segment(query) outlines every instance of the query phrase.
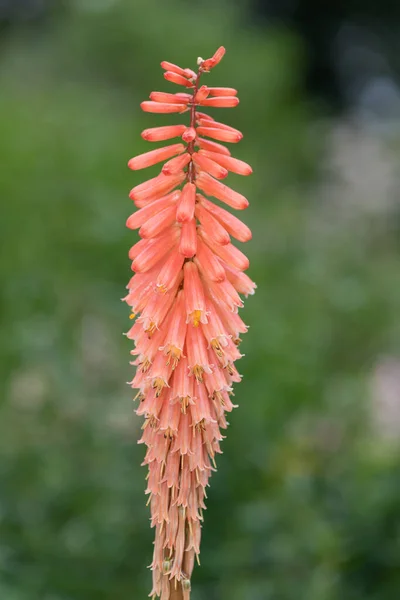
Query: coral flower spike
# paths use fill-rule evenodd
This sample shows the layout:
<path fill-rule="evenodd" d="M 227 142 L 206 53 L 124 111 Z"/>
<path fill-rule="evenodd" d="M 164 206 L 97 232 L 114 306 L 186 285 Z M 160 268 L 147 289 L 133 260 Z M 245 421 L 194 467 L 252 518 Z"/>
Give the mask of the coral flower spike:
<path fill-rule="evenodd" d="M 225 179 L 229 171 L 248 176 L 253 172 L 249 165 L 233 157 L 224 143 L 237 143 L 242 137 L 242 133 L 197 110 L 203 107 L 235 107 L 239 102 L 236 89 L 223 87 L 208 87 L 203 83 L 207 73 L 220 62 L 226 51 L 221 46 L 210 59 L 197 61 L 197 72 L 166 62 L 161 63 L 166 81 L 179 86 L 177 93 L 153 92 L 141 106 L 146 113 L 188 113 L 182 124 L 160 126 L 142 131 L 142 139 L 158 142 L 173 140 L 172 144 L 154 149 L 131 159 L 127 165 L 134 171 L 163 162 L 159 176 L 133 187 L 129 195 L 139 210 L 127 219 L 127 228 L 139 230 L 141 240 L 129 250 L 134 274 L 127 287 L 128 293 L 124 299 L 131 308 L 131 319 L 138 318 L 126 335 L 136 343 L 131 353 L 135 356 L 136 373 L 131 383 L 139 403 L 136 413 L 144 416 L 143 433 L 140 442 L 147 446 L 144 464 L 148 466 L 147 490 L 155 538 L 152 564 L 153 585 L 150 597 L 165 600 L 189 600 L 194 563 L 199 560 L 201 530 L 206 489 L 212 472 L 216 469 L 216 454 L 220 453 L 221 430 L 227 427 L 225 414 L 234 408 L 231 399 L 233 383 L 241 380 L 233 362 L 242 356 L 238 349 L 239 335 L 248 329 L 237 313 L 242 304 L 241 295 L 253 294 L 256 286 L 244 272 L 248 267 L 248 259 L 231 242 L 231 236 L 243 243 L 251 238 L 251 232 L 245 224 L 209 198 L 215 197 L 233 209 L 244 210 L 248 205 L 247 199 L 219 180 Z"/>

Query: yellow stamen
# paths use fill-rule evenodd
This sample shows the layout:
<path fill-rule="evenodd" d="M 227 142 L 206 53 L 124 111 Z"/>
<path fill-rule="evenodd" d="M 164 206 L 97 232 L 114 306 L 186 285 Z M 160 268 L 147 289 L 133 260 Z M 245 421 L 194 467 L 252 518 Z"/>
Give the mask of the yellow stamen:
<path fill-rule="evenodd" d="M 190 316 L 194 327 L 198 327 L 200 325 L 201 319 L 201 311 L 199 310 L 194 310 L 191 314 Z"/>
<path fill-rule="evenodd" d="M 136 315 L 136 314 L 137 313 L 133 312 L 129 315 L 129 319 L 133 320 L 134 318 L 135 320 Z"/>
<path fill-rule="evenodd" d="M 172 360 L 172 369 L 174 370 L 176 367 L 178 363 L 182 353 L 180 349 L 174 346 L 171 346 L 169 350 L 167 352 L 168 359 L 167 360 L 167 366 L 169 366 Z"/>
<path fill-rule="evenodd" d="M 133 401 L 135 401 L 139 398 L 140 398 L 141 402 L 144 397 L 141 390 L 139 390 L 133 399 Z"/>
<path fill-rule="evenodd" d="M 148 335 L 149 338 L 154 334 L 157 328 L 157 326 L 155 322 L 151 321 L 147 329 L 145 329 L 145 331 Z"/>
<path fill-rule="evenodd" d="M 164 294 L 162 295 L 166 294 L 167 290 L 167 288 L 165 284 L 161 284 L 156 286 L 156 291 L 159 293 Z"/>
<path fill-rule="evenodd" d="M 156 397 L 158 397 L 161 395 L 164 385 L 165 387 L 165 382 L 162 378 L 158 377 L 156 377 L 153 382 L 152 386 L 156 391 Z"/>
<path fill-rule="evenodd" d="M 204 431 L 206 427 L 205 426 L 205 421 L 203 418 L 202 420 L 197 423 L 196 423 L 195 427 L 197 431 Z"/>
<path fill-rule="evenodd" d="M 187 408 L 188 408 L 190 399 L 189 396 L 185 396 L 187 397 L 183 397 L 179 400 L 181 400 L 181 410 L 183 414 L 186 414 Z"/>
<path fill-rule="evenodd" d="M 143 373 L 147 372 L 151 365 L 152 364 L 150 360 L 146 357 L 143 362 L 142 362 L 140 366 L 141 370 Z"/>
<path fill-rule="evenodd" d="M 233 365 L 232 363 L 228 363 L 227 365 L 227 369 L 229 374 L 232 375 L 234 374 L 234 370 Z"/>
<path fill-rule="evenodd" d="M 221 358 L 223 356 L 224 352 L 218 340 L 218 339 L 214 338 L 216 339 L 211 340 L 211 346 L 217 355 L 217 356 Z"/>
<path fill-rule="evenodd" d="M 202 367 L 199 365 L 195 365 L 193 368 L 193 373 L 195 377 L 198 382 L 203 383 L 203 379 L 202 375 L 204 371 Z"/>
<path fill-rule="evenodd" d="M 169 428 L 165 430 L 164 434 L 165 438 L 171 439 L 175 436 L 175 432 L 170 428 Z"/>

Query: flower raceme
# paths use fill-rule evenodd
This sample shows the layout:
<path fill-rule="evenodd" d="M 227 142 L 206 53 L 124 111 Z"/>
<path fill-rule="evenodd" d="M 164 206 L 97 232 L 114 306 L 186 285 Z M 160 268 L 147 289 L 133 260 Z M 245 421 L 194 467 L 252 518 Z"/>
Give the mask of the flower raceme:
<path fill-rule="evenodd" d="M 151 524 L 155 529 L 152 597 L 190 599 L 191 576 L 195 560 L 199 556 L 204 504 L 209 477 L 216 468 L 215 455 L 220 453 L 221 429 L 227 428 L 226 413 L 232 410 L 232 384 L 241 380 L 234 364 L 241 356 L 238 349 L 240 335 L 248 329 L 237 313 L 243 305 L 241 297 L 254 293 L 255 285 L 244 272 L 249 266 L 248 258 L 231 242 L 231 236 L 242 243 L 251 240 L 251 231 L 243 222 L 208 198 L 214 197 L 233 209 L 242 210 L 249 206 L 246 198 L 223 183 L 229 172 L 250 176 L 252 169 L 247 163 L 232 157 L 224 143 L 236 143 L 242 139 L 241 132 L 199 111 L 200 107 L 235 107 L 239 102 L 235 88 L 200 86 L 202 76 L 219 63 L 226 50 L 221 46 L 210 60 L 199 59 L 197 72 L 166 62 L 161 63 L 165 79 L 185 89 L 177 93 L 152 92 L 149 100 L 140 104 L 145 113 L 189 113 L 189 123 L 150 128 L 142 132 L 142 139 L 156 142 L 180 139 L 176 142 L 132 158 L 127 165 L 134 171 L 164 162 L 159 175 L 134 187 L 129 194 L 138 210 L 127 219 L 127 228 L 138 229 L 141 240 L 132 247 L 129 253 L 134 273 L 127 287 L 128 293 L 124 299 L 132 310 L 131 318 L 138 317 L 126 336 L 135 342 L 133 365 L 137 368 L 131 387 L 138 389 L 139 406 L 136 413 L 145 417 L 141 441 L 148 447 L 144 462 L 148 467 L 147 492 L 151 511 Z"/>

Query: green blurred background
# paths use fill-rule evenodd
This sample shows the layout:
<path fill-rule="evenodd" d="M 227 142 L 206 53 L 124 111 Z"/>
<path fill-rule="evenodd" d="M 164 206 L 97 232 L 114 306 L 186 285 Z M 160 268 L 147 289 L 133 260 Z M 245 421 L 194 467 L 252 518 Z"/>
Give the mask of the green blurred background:
<path fill-rule="evenodd" d="M 135 445 L 142 421 L 134 415 L 130 388 L 129 345 L 121 333 L 129 328 L 128 309 L 120 301 L 131 272 L 127 254 L 137 235 L 125 229 L 125 221 L 133 208 L 127 192 L 143 178 L 125 168 L 129 157 L 151 148 L 139 137 L 143 128 L 174 122 L 174 118 L 140 113 L 139 104 L 153 89 L 173 90 L 162 78 L 161 59 L 193 68 L 198 55 L 209 57 L 221 43 L 228 49 L 225 59 L 209 77 L 210 84 L 238 88 L 241 102 L 237 109 L 212 112 L 245 133 L 234 155 L 254 165 L 254 176 L 246 179 L 230 175 L 230 184 L 251 199 L 244 217 L 255 237 L 245 249 L 251 260 L 250 276 L 259 284 L 256 296 L 249 298 L 241 315 L 251 327 L 243 342 L 242 383 L 235 388 L 239 409 L 234 412 L 209 494 L 202 544 L 202 566 L 193 573 L 193 600 L 394 600 L 400 597 L 400 269 L 398 180 L 399 150 L 399 113 L 364 100 L 350 101 L 344 78 L 343 109 L 333 110 L 335 102 L 311 93 L 305 83 L 310 62 L 308 40 L 282 21 L 264 19 L 251 3 L 108 0 L 25 2 L 0 2 L 0 98 L 1 290 L 0 364 L 1 376 L 0 437 L 0 600 L 137 600 L 149 592 L 152 539 L 144 493 L 143 447 Z"/>

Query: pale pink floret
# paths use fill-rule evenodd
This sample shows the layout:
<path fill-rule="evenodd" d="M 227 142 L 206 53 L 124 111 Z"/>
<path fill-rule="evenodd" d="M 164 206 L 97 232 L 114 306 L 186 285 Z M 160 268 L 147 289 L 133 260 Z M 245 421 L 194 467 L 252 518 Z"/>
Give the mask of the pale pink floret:
<path fill-rule="evenodd" d="M 252 167 L 245 162 L 230 156 L 221 155 L 220 153 L 204 150 L 200 150 L 199 154 L 209 158 L 216 162 L 229 171 L 242 175 L 247 176 L 252 174 Z"/>
<path fill-rule="evenodd" d="M 196 145 L 205 150 L 207 150 L 223 154 L 224 155 L 230 156 L 231 154 L 228 148 L 217 142 L 216 142 L 199 137 L 197 137 L 196 140 Z"/>
<path fill-rule="evenodd" d="M 179 223 L 183 223 L 188 222 L 193 219 L 194 215 L 195 208 L 196 190 L 196 184 L 188 182 L 184 186 L 177 206 L 176 217 L 176 221 Z"/>
<path fill-rule="evenodd" d="M 162 173 L 166 175 L 172 175 L 177 173 L 183 170 L 186 165 L 190 162 L 191 158 L 189 154 L 184 154 L 173 158 L 166 163 L 162 168 Z"/>
<path fill-rule="evenodd" d="M 209 87 L 209 92 L 211 96 L 234 96 L 238 94 L 237 90 L 233 88 L 223 87 Z"/>
<path fill-rule="evenodd" d="M 143 273 L 149 270 L 176 244 L 179 236 L 178 228 L 170 228 L 164 233 L 166 234 L 157 238 L 156 239 L 153 244 L 148 244 L 132 262 L 132 270 Z"/>
<path fill-rule="evenodd" d="M 220 257 L 221 259 L 229 265 L 242 271 L 248 269 L 249 265 L 249 261 L 247 257 L 237 248 L 230 243 L 226 245 L 221 245 L 214 242 L 210 236 L 209 237 L 202 227 L 201 232 L 201 236 L 204 241 L 213 253 Z"/>
<path fill-rule="evenodd" d="M 211 367 L 208 360 L 206 341 L 201 328 L 197 328 L 189 324 L 187 331 L 186 342 L 186 346 L 189 370 L 194 376 L 198 382 L 202 382 L 203 378 L 203 373 L 207 373 L 211 372 Z"/>
<path fill-rule="evenodd" d="M 173 403 L 181 403 L 183 413 L 185 413 L 187 406 L 195 401 L 194 386 L 193 378 L 189 376 L 189 369 L 187 360 L 187 356 L 182 356 L 178 363 L 173 375 L 171 390 L 170 401 Z"/>
<path fill-rule="evenodd" d="M 184 267 L 184 281 L 185 299 L 187 319 L 187 323 L 189 323 L 196 327 L 201 323 L 207 323 L 207 316 L 205 308 L 205 303 L 204 288 L 199 275 L 198 269 L 194 262 L 187 262 Z"/>
<path fill-rule="evenodd" d="M 200 196 L 200 204 L 209 212 L 223 225 L 230 235 L 239 241 L 244 242 L 250 241 L 252 237 L 251 230 L 241 221 L 238 218 L 227 211 L 211 202 L 202 196 Z"/>
<path fill-rule="evenodd" d="M 214 196 L 228 205 L 235 209 L 240 210 L 247 208 L 248 204 L 248 200 L 242 195 L 236 192 L 224 184 L 210 176 L 209 173 L 201 172 L 196 180 L 197 186 L 207 194 Z"/>
<path fill-rule="evenodd" d="M 185 146 L 182 144 L 175 144 L 147 152 L 143 154 L 137 156 L 129 160 L 128 167 L 133 170 L 137 170 L 151 166 L 168 159 L 176 155 L 181 154 L 185 151 Z"/>
<path fill-rule="evenodd" d="M 191 97 L 189 94 L 176 94 L 161 92 L 153 91 L 150 95 L 150 99 L 156 102 L 167 103 L 175 103 L 177 104 L 190 102 L 189 101 Z"/>
<path fill-rule="evenodd" d="M 173 103 L 165 103 L 150 101 L 143 101 L 140 106 L 144 112 L 169 114 L 174 113 L 181 113 L 187 110 L 187 106 L 183 103 L 179 104 Z"/>
<path fill-rule="evenodd" d="M 179 252 L 177 247 L 175 247 L 166 260 L 158 275 L 156 283 L 156 289 L 159 293 L 163 294 L 174 287 L 177 280 L 181 273 L 184 261 L 184 257 Z"/>
<path fill-rule="evenodd" d="M 201 136 L 211 137 L 216 140 L 225 142 L 230 143 L 236 143 L 240 141 L 243 137 L 241 133 L 236 130 L 224 129 L 219 127 L 203 126 L 199 126 L 197 129 L 197 134 Z M 218 98 L 210 98 L 208 101 L 220 102 L 222 100 Z M 237 100 L 237 98 L 234 99 Z"/>
<path fill-rule="evenodd" d="M 161 352 L 162 350 L 167 357 L 167 365 L 170 361 L 174 370 L 177 365 L 179 360 L 183 354 L 187 328 L 186 319 L 185 299 L 183 290 L 179 291 L 172 310 L 170 323 L 165 335 L 164 344 L 159 349 Z"/>
<path fill-rule="evenodd" d="M 197 252 L 194 261 L 203 277 L 217 282 L 223 281 L 226 277 L 225 271 L 221 263 L 216 256 L 199 237 L 197 244 Z"/>
<path fill-rule="evenodd" d="M 179 246 L 179 252 L 186 258 L 191 258 L 196 255 L 198 245 L 196 223 L 195 219 L 193 219 L 188 222 L 182 224 L 181 235 Z"/>
<path fill-rule="evenodd" d="M 129 217 L 126 223 L 126 226 L 131 229 L 135 229 L 140 227 L 146 223 L 150 218 L 157 214 L 162 210 L 166 208 L 175 204 L 180 195 L 180 191 L 175 191 L 155 201 L 143 208 L 137 211 Z"/>
<path fill-rule="evenodd" d="M 216 162 L 204 155 L 197 153 L 193 153 L 193 160 L 195 164 L 199 171 L 203 170 L 218 179 L 222 179 L 228 176 L 228 170 L 223 167 Z"/>
<path fill-rule="evenodd" d="M 215 217 L 201 205 L 201 196 L 197 195 L 198 202 L 196 206 L 196 216 L 200 222 L 204 231 L 206 232 L 209 237 L 217 243 L 223 245 L 230 243 L 230 237 L 227 231 Z"/>
<path fill-rule="evenodd" d="M 146 221 L 139 229 L 139 235 L 143 238 L 151 238 L 155 237 L 159 235 L 164 231 L 175 223 L 175 219 L 176 209 L 174 205 L 165 208 Z"/>
<path fill-rule="evenodd" d="M 228 279 L 232 284 L 238 293 L 246 296 L 254 294 L 257 287 L 255 283 L 251 280 L 247 274 L 242 272 L 239 270 L 234 268 L 227 264 L 222 262 L 224 268 Z"/>
<path fill-rule="evenodd" d="M 148 141 L 162 141 L 170 139 L 181 136 L 186 129 L 186 125 L 173 125 L 171 126 L 164 126 L 146 129 L 141 133 L 142 138 Z"/>

